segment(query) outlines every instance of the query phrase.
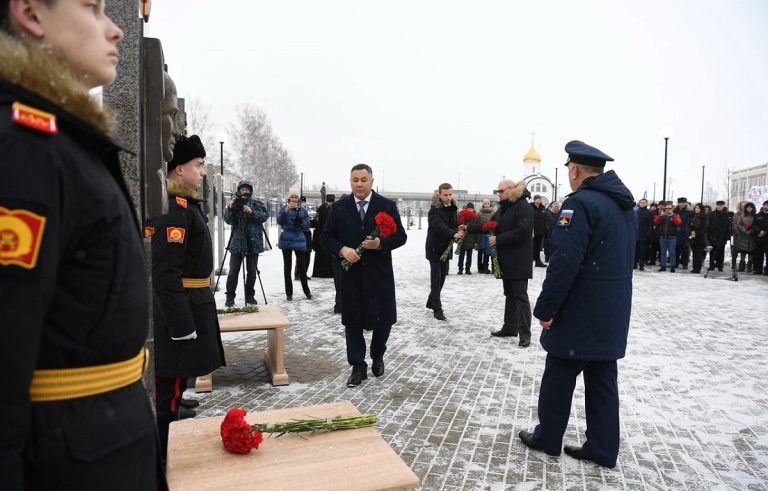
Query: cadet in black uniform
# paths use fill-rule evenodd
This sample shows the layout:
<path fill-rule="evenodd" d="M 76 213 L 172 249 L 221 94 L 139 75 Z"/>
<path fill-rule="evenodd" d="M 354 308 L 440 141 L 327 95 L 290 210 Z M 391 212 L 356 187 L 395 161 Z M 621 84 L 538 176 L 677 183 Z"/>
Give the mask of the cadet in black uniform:
<path fill-rule="evenodd" d="M 152 250 L 154 301 L 155 367 L 157 403 L 157 418 L 161 441 L 161 455 L 165 457 L 170 422 L 178 418 L 181 397 L 187 386 L 187 378 L 209 374 L 225 364 L 214 298 L 211 288 L 210 276 L 214 266 L 212 242 L 200 204 L 201 197 L 196 190 L 202 183 L 205 172 L 203 160 L 206 154 L 199 137 L 193 134 L 190 138 L 177 137 L 172 159 L 168 164 L 169 213 L 155 220 L 152 241 Z"/>
<path fill-rule="evenodd" d="M 159 466 L 156 431 L 150 401 L 140 380 L 147 359 L 144 347 L 148 323 L 148 282 L 139 227 L 121 171 L 109 116 L 89 97 L 88 89 L 110 83 L 116 75 L 117 45 L 123 34 L 104 13 L 103 3 L 87 4 L 78 0 L 38 1 L 0 0 L 0 207 L 0 323 L 3 341 L 0 345 L 0 371 L 4 379 L 0 404 L 0 487 L 5 490 L 36 489 L 74 489 L 145 490 L 166 488 Z"/>

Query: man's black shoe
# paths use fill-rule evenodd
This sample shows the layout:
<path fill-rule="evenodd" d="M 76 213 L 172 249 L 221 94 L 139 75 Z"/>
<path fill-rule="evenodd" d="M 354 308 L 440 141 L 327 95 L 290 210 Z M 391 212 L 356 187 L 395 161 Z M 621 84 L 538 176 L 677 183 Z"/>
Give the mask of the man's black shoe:
<path fill-rule="evenodd" d="M 665 272 L 667 270 L 665 266 L 663 266 L 657 271 L 661 272 Z"/>
<path fill-rule="evenodd" d="M 292 295 L 286 295 L 287 302 L 288 301 L 292 301 Z"/>
<path fill-rule="evenodd" d="M 641 271 L 644 271 L 645 269 L 644 265 L 642 263 L 639 267 L 640 272 Z"/>
<path fill-rule="evenodd" d="M 446 318 L 442 310 L 435 310 L 433 315 L 434 315 L 435 318 L 439 320 L 446 320 Z"/>
<path fill-rule="evenodd" d="M 176 416 L 178 420 L 181 420 L 195 417 L 197 412 L 192 409 L 187 408 L 182 405 L 177 409 Z"/>
<path fill-rule="evenodd" d="M 471 275 L 472 274 L 468 269 L 465 274 L 467 275 Z"/>
<path fill-rule="evenodd" d="M 199 401 L 195 399 L 187 399 L 181 398 L 180 401 L 180 406 L 191 409 L 193 409 L 199 406 Z"/>
<path fill-rule="evenodd" d="M 522 442 L 528 447 L 534 450 L 542 451 L 551 456 L 560 456 L 560 451 L 555 452 L 551 452 L 547 451 L 536 442 L 533 437 L 533 433 L 524 430 L 519 432 L 519 437 Z"/>
<path fill-rule="evenodd" d="M 360 385 L 362 381 L 367 379 L 367 374 L 365 369 L 359 368 L 353 368 L 352 373 L 347 382 L 347 387 L 356 387 Z"/>
<path fill-rule="evenodd" d="M 580 460 L 584 460 L 593 462 L 601 466 L 609 468 L 614 468 L 616 464 L 610 465 L 596 461 L 582 449 L 584 448 L 570 445 L 565 445 L 564 450 L 566 454 L 572 457 Z"/>
<path fill-rule="evenodd" d="M 671 267 L 670 270 L 671 273 L 674 273 L 676 269 L 675 267 Z"/>
<path fill-rule="evenodd" d="M 529 347 L 530 345 L 530 340 L 529 338 L 527 339 L 521 337 L 519 344 L 520 347 L 525 348 Z"/>
<path fill-rule="evenodd" d="M 506 331 L 502 329 L 498 331 L 491 332 L 491 336 L 496 337 L 516 337 L 517 333 L 510 331 Z"/>
<path fill-rule="evenodd" d="M 384 374 L 384 365 L 383 358 L 377 358 L 373 360 L 371 370 L 373 375 L 378 378 Z"/>
<path fill-rule="evenodd" d="M 457 275 L 462 275 L 463 273 L 460 269 L 457 273 Z"/>
<path fill-rule="evenodd" d="M 245 304 L 247 305 L 257 305 L 257 300 L 253 297 L 245 299 Z"/>
<path fill-rule="evenodd" d="M 229 295 L 226 299 L 225 303 L 225 307 L 233 307 L 234 305 L 234 297 L 229 297 Z"/>

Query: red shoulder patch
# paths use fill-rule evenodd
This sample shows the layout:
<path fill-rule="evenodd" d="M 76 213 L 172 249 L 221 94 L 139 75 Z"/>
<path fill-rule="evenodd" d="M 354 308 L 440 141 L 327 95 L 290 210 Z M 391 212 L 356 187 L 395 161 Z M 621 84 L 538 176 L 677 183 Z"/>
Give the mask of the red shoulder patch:
<path fill-rule="evenodd" d="M 177 195 L 176 200 L 177 205 L 183 208 L 187 208 L 187 200 L 184 198 L 178 196 Z"/>
<path fill-rule="evenodd" d="M 166 233 L 167 237 L 167 241 L 170 243 L 183 243 L 185 236 L 185 229 L 181 227 L 167 227 Z"/>
<path fill-rule="evenodd" d="M 55 115 L 15 101 L 12 105 L 12 121 L 17 124 L 45 133 L 52 134 L 58 134 L 57 120 Z"/>
<path fill-rule="evenodd" d="M 47 218 L 23 209 L 10 210 L 0 206 L 0 266 L 16 265 L 26 269 L 34 269 L 36 265 Z"/>

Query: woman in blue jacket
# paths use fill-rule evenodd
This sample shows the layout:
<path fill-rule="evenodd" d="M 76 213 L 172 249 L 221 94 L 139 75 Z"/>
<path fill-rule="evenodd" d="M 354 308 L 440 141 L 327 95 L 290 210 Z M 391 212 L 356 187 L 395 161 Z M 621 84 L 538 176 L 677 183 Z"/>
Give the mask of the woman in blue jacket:
<path fill-rule="evenodd" d="M 293 288 L 291 275 L 292 267 L 291 253 L 295 253 L 302 288 L 308 300 L 312 298 L 308 285 L 305 267 L 303 263 L 307 244 L 304 232 L 310 229 L 310 221 L 308 213 L 299 203 L 299 189 L 290 187 L 288 200 L 286 204 L 280 207 L 277 217 L 277 222 L 282 228 L 277 247 L 282 250 L 283 256 L 285 291 L 288 302 L 292 300 Z"/>

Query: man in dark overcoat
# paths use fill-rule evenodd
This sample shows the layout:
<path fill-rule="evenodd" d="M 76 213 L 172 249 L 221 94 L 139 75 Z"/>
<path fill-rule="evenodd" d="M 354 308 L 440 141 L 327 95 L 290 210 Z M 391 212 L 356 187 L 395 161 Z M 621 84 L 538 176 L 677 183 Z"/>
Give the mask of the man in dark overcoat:
<path fill-rule="evenodd" d="M 531 204 L 533 212 L 533 231 L 532 254 L 532 259 L 535 263 L 535 267 L 545 267 L 545 264 L 541 260 L 540 254 L 547 231 L 547 218 L 546 207 L 542 204 L 542 199 L 540 195 L 535 195 Z"/>
<path fill-rule="evenodd" d="M 520 336 L 519 346 L 526 348 L 530 345 L 531 310 L 527 290 L 528 280 L 532 278 L 532 260 L 533 207 L 525 200 L 530 196 L 525 181 L 515 182 L 509 179 L 501 180 L 496 191 L 499 202 L 499 207 L 491 219 L 497 223 L 495 233 L 489 237 L 490 244 L 496 246 L 499 266 L 501 270 L 505 300 L 504 323 L 501 329 L 490 333 L 495 337 L 509 337 Z M 480 233 L 479 225 L 470 225 L 468 229 L 469 233 Z"/>
<path fill-rule="evenodd" d="M 434 317 L 439 320 L 446 320 L 441 301 L 440 294 L 448 272 L 448 262 L 453 254 L 451 250 L 446 260 L 442 262 L 441 257 L 450 244 L 452 249 L 453 240 L 464 237 L 464 231 L 458 231 L 457 220 L 457 206 L 453 198 L 453 189 L 449 183 L 441 183 L 438 188 L 438 194 L 439 200 L 433 204 L 428 213 L 428 230 L 425 244 L 426 256 L 430 266 L 430 293 L 426 303 L 426 308 L 432 309 Z"/>
<path fill-rule="evenodd" d="M 574 192 L 564 201 L 551 241 L 552 257 L 534 312 L 542 327 L 541 343 L 548 354 L 539 392 L 538 411 L 539 423 L 533 432 L 521 431 L 519 437 L 528 447 L 553 455 L 560 455 L 563 436 L 568 423 L 573 393 L 578 375 L 583 371 L 586 397 L 586 441 L 582 447 L 566 445 L 564 450 L 570 456 L 611 468 L 615 466 L 619 449 L 619 405 L 616 360 L 625 355 L 631 308 L 633 267 L 637 222 L 632 195 L 613 171 L 604 172 L 605 162 L 614 160 L 597 149 L 577 140 L 566 144 L 569 183 Z"/>
<path fill-rule="evenodd" d="M 207 375 L 225 364 L 214 296 L 210 286 L 210 276 L 214 266 L 212 244 L 205 216 L 200 206 L 201 197 L 197 191 L 205 175 L 204 157 L 205 151 L 198 135 L 187 138 L 183 136 L 177 138 L 173 159 L 168 164 L 168 178 L 169 212 L 155 220 L 152 241 L 152 255 L 153 271 L 156 398 L 156 414 L 163 458 L 167 448 L 169 422 L 179 418 L 181 397 L 187 386 L 187 378 Z"/>
<path fill-rule="evenodd" d="M 653 227 L 653 214 L 648 208 L 648 201 L 644 198 L 639 200 L 638 206 L 635 212 L 637 216 L 638 226 L 635 248 L 634 264 L 634 268 L 641 270 L 645 269 L 647 247 L 650 233 Z"/>
<path fill-rule="evenodd" d="M 728 210 L 724 201 L 718 199 L 715 209 L 710 214 L 710 224 L 708 237 L 713 249 L 710 255 L 709 267 L 708 270 L 718 269 L 718 271 L 723 271 L 725 245 L 730 241 L 732 225 Z"/>
<path fill-rule="evenodd" d="M 351 266 L 347 271 L 341 270 L 340 282 L 342 323 L 345 327 L 347 358 L 352 368 L 352 373 L 347 383 L 348 387 L 358 386 L 367 377 L 366 348 L 363 330 L 373 330 L 370 350 L 373 376 L 380 377 L 384 372 L 384 356 L 391 327 L 397 320 L 395 288 L 391 251 L 405 244 L 407 237 L 395 202 L 372 191 L 373 179 L 372 170 L 367 164 L 357 164 L 351 168 L 350 180 L 352 193 L 338 201 L 331 207 L 329 217 L 321 237 L 322 246 L 328 253 L 351 262 Z M 377 228 L 373 218 L 381 211 L 390 215 L 397 225 L 396 232 L 389 236 L 372 239 L 366 238 Z M 359 256 L 355 249 L 361 245 L 366 250 Z"/>

